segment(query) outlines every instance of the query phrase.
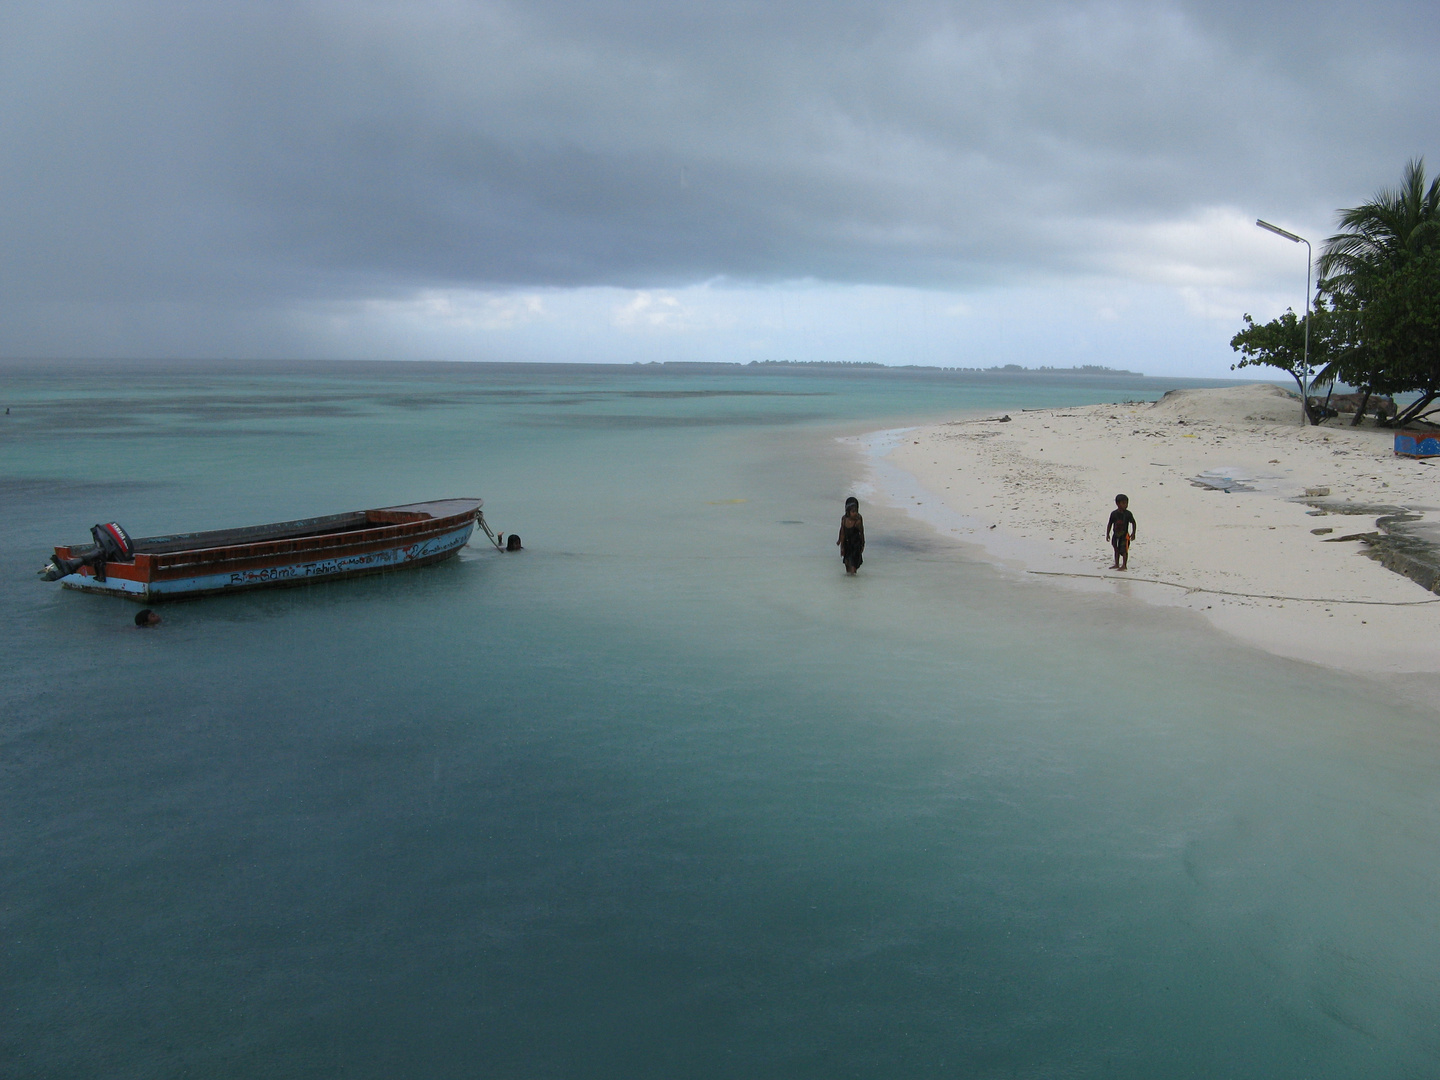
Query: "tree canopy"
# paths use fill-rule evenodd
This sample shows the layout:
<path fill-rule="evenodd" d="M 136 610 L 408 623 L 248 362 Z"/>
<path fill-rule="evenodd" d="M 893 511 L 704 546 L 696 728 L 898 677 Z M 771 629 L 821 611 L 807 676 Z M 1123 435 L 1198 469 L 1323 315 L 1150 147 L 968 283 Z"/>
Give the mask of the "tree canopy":
<path fill-rule="evenodd" d="M 1392 272 L 1376 279 L 1367 288 L 1359 320 L 1360 330 L 1369 348 L 1376 379 L 1413 391 L 1419 391 L 1426 406 L 1440 394 L 1440 249 L 1433 249 L 1405 257 Z M 1412 415 L 1419 415 L 1412 405 Z"/>
<path fill-rule="evenodd" d="M 1304 379 L 1309 375 L 1304 367 L 1305 353 L 1305 328 L 1303 322 L 1291 308 L 1279 317 L 1264 324 L 1257 324 L 1248 313 L 1243 316 L 1245 328 L 1234 336 L 1230 342 L 1232 349 L 1240 353 L 1242 358 L 1231 369 L 1255 366 L 1269 366 L 1290 374 L 1299 386 L 1305 416 L 1313 423 L 1319 423 L 1308 404 Z"/>

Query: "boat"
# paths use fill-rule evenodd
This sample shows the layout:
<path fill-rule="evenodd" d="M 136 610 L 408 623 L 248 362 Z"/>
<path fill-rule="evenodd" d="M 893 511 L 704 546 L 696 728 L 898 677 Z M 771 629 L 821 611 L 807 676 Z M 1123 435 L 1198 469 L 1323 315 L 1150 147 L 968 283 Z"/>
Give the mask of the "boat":
<path fill-rule="evenodd" d="M 434 564 L 453 556 L 468 542 L 477 524 L 498 548 L 499 544 L 483 517 L 481 499 L 467 498 L 415 503 L 242 528 L 131 539 L 116 522 L 92 528 L 93 545 L 58 546 L 40 576 L 69 588 L 147 603 L 360 576 Z"/>

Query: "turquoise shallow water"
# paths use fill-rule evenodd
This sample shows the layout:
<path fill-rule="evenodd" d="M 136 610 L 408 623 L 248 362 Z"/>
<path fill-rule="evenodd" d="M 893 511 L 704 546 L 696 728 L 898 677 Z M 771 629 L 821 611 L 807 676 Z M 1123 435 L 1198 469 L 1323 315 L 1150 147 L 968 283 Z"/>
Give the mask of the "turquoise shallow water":
<path fill-rule="evenodd" d="M 1437 717 L 1390 702 L 1384 687 L 1251 653 L 1173 613 L 1016 582 L 884 507 L 867 507 L 866 568 L 847 581 L 833 547 L 835 520 L 861 466 L 832 436 L 951 411 L 1154 396 L 1172 383 L 961 379 L 957 377 L 358 365 L 254 371 L 142 366 L 71 373 L 4 369 L 0 643 L 0 1073 L 8 1077 L 374 1077 L 1417 1076 L 1440 1068 Z M 229 525 L 472 492 L 485 497 L 492 524 L 525 537 L 521 556 L 470 548 L 459 562 L 390 577 L 169 606 L 157 631 L 135 630 L 129 605 L 43 586 L 31 577 L 49 547 L 113 517 L 139 533 Z"/>

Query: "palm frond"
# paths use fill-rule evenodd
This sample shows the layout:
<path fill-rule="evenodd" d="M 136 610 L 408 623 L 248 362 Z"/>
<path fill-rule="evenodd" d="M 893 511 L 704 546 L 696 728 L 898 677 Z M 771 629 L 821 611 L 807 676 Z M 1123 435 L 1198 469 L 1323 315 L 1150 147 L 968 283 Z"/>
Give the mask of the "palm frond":
<path fill-rule="evenodd" d="M 1424 158 L 1415 158 L 1407 162 L 1398 188 L 1378 190 L 1369 202 L 1341 211 L 1338 220 L 1339 230 L 1323 242 L 1317 268 L 1320 278 L 1333 280 L 1390 268 L 1406 254 L 1426 248 L 1440 240 L 1440 176 L 1426 186 Z"/>

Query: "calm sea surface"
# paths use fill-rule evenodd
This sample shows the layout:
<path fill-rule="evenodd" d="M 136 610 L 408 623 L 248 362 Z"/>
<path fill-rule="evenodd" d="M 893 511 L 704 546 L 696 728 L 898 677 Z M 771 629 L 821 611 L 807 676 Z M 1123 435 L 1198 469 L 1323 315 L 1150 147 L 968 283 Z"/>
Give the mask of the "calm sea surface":
<path fill-rule="evenodd" d="M 60 368 L 0 367 L 0 599 L 0 1074 L 7 1078 L 614 1077 L 1411 1077 L 1440 1075 L 1440 721 L 1374 684 L 1254 653 L 1202 628 L 1189 615 L 1017 581 L 885 507 L 865 505 L 870 542 L 861 576 L 846 580 L 833 541 L 839 514 L 864 467 L 834 436 L 961 411 L 1156 397 L 1173 383 L 1156 380 L 412 365 L 243 368 L 147 365 Z M 139 535 L 242 524 L 473 493 L 495 527 L 523 535 L 521 555 L 470 547 L 457 561 L 401 575 L 169 605 L 157 630 L 132 627 L 133 606 L 35 581 L 49 548 L 114 519 Z"/>

